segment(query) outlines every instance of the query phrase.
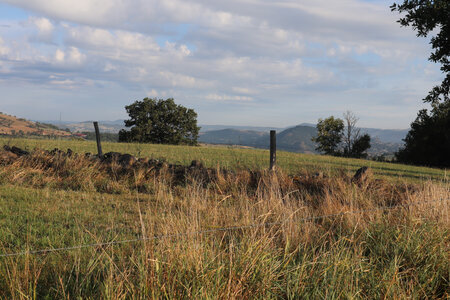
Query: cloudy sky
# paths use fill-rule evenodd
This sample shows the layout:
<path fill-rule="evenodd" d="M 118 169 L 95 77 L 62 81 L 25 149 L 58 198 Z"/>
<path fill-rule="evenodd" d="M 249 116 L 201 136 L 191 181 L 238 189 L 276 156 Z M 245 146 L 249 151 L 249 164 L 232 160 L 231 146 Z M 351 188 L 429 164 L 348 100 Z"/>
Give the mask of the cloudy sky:
<path fill-rule="evenodd" d="M 393 1 L 361 0 L 77 0 L 0 0 L 0 111 L 35 120 L 58 120 L 61 112 L 62 119 L 71 121 L 123 119 L 127 117 L 124 106 L 145 97 L 175 98 L 175 102 L 197 110 L 199 124 L 252 125 L 282 127 L 308 122 L 332 115 L 341 116 L 344 111 L 350 110 L 360 117 L 360 126 L 383 128 L 407 128 L 419 109 L 425 107 L 421 100 L 432 87 L 443 79 L 438 66 L 427 61 L 430 51 L 427 39 L 417 38 L 411 28 L 402 28 L 396 21 L 399 16 L 388 9 Z"/>

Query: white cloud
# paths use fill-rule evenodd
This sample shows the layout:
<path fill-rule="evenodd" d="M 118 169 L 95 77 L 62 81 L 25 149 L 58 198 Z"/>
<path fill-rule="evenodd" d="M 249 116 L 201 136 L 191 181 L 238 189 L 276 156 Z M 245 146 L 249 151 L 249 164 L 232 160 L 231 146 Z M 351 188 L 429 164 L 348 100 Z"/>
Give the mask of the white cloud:
<path fill-rule="evenodd" d="M 419 77 L 424 88 L 434 82 L 440 73 L 425 61 L 429 50 L 425 40 L 416 39 L 414 33 L 395 22 L 398 16 L 391 13 L 388 6 L 355 0 L 294 0 L 276 1 L 254 0 L 131 0 L 80 0 L 75 2 L 67 0 L 3 0 L 13 5 L 32 11 L 34 15 L 23 22 L 8 23 L 8 29 L 0 28 L 0 71 L 17 82 L 30 82 L 35 85 L 98 88 L 98 94 L 108 85 L 149 96 L 168 97 L 177 95 L 202 107 L 202 103 L 233 103 L 237 105 L 250 102 L 263 106 L 278 101 L 284 103 L 287 111 L 293 110 L 309 103 L 315 105 L 324 99 L 345 105 L 364 97 L 364 89 L 389 89 L 408 86 L 412 77 L 425 72 L 426 76 Z M 337 95 L 356 90 L 349 102 L 345 102 Z M 419 67 L 414 67 L 419 59 L 424 59 Z M 62 74 L 55 78 L 48 77 L 55 73 Z M 408 97 L 415 98 L 422 90 Z"/>
<path fill-rule="evenodd" d="M 45 18 L 40 18 L 32 17 L 31 19 L 30 17 L 30 22 L 35 25 L 38 30 L 38 37 L 45 41 L 51 41 L 53 33 L 55 28 L 51 21 L 49 19 Z"/>
<path fill-rule="evenodd" d="M 55 54 L 55 58 L 56 62 L 62 63 L 63 61 L 64 63 L 65 58 L 65 54 L 62 50 L 58 49 L 57 49 Z"/>
<path fill-rule="evenodd" d="M 74 66 L 82 64 L 86 59 L 86 55 L 81 53 L 76 47 L 68 47 L 70 48 L 65 51 L 64 51 L 58 48 L 55 53 L 54 58 L 55 62 L 58 64 L 66 64 Z"/>
<path fill-rule="evenodd" d="M 253 101 L 253 98 L 248 96 L 243 96 L 235 95 L 237 96 L 228 95 L 210 94 L 209 93 L 206 97 L 206 99 L 214 101 L 225 101 L 240 102 L 244 102 Z"/>
<path fill-rule="evenodd" d="M 0 35 L 0 56 L 6 56 L 10 53 L 10 49 L 5 45 L 4 46 L 4 41 Z"/>

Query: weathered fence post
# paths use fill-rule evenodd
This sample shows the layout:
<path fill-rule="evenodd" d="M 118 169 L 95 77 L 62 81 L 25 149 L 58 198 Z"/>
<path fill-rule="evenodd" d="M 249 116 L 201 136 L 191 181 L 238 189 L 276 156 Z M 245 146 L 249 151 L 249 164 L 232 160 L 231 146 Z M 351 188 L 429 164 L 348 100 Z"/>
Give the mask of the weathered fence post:
<path fill-rule="evenodd" d="M 276 162 L 276 132 L 275 130 L 271 130 L 270 133 L 270 169 L 272 172 L 275 168 Z"/>
<path fill-rule="evenodd" d="M 95 130 L 97 145 L 98 153 L 98 157 L 101 158 L 103 156 L 102 151 L 101 145 L 100 134 L 98 126 L 98 122 L 94 121 L 96 122 L 93 122 Z"/>

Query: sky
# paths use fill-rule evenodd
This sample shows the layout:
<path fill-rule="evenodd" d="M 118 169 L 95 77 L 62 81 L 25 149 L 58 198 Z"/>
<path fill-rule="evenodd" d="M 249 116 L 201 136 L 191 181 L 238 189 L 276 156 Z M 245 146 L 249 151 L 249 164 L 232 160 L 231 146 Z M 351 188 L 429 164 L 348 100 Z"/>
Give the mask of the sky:
<path fill-rule="evenodd" d="M 360 118 L 358 126 L 393 129 L 408 128 L 420 109 L 426 107 L 422 100 L 430 89 L 444 79 L 439 66 L 428 61 L 430 50 L 429 39 L 417 37 L 412 28 L 401 27 L 397 22 L 398 13 L 389 11 L 392 1 L 332 0 L 119 0 L 0 0 L 0 111 L 34 120 L 57 120 L 61 117 L 63 121 L 114 120 L 128 118 L 124 106 L 147 97 L 162 99 L 174 98 L 177 103 L 197 111 L 199 124 L 214 124 L 285 127 L 307 122 L 312 123 L 332 115 L 339 117 L 348 109 Z"/>

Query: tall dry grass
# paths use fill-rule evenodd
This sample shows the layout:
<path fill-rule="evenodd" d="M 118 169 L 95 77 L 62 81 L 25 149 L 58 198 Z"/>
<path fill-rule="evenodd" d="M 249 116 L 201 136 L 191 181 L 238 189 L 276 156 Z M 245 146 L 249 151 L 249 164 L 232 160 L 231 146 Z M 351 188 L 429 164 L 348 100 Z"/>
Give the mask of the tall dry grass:
<path fill-rule="evenodd" d="M 399 184 L 372 178 L 356 184 L 346 172 L 338 176 L 311 174 L 305 171 L 290 177 L 281 170 L 274 172 L 244 170 L 230 171 L 192 167 L 172 166 L 163 162 L 143 161 L 133 167 L 124 167 L 114 162 L 106 164 L 78 155 L 71 156 L 55 155 L 37 151 L 30 156 L 10 160 L 4 159 L 0 171 L 0 212 L 4 211 L 0 228 L 0 253 L 11 253 L 25 249 L 52 248 L 137 238 L 150 238 L 146 241 L 93 247 L 36 255 L 30 254 L 0 258 L 0 297 L 12 299 L 39 298 L 177 298 L 233 299 L 238 298 L 444 298 L 449 297 L 449 251 L 450 247 L 448 199 L 450 195 L 448 183 L 425 182 L 417 184 Z M 331 216 L 317 219 L 307 219 L 324 215 Z M 242 228 L 222 229 L 233 226 Z"/>

